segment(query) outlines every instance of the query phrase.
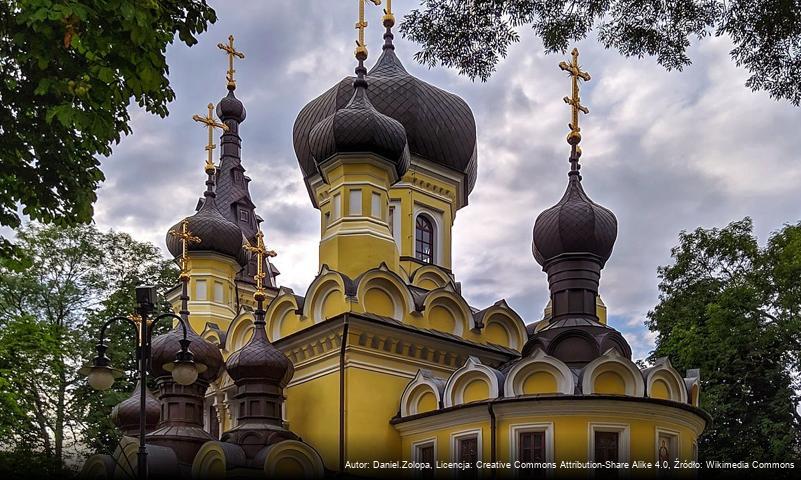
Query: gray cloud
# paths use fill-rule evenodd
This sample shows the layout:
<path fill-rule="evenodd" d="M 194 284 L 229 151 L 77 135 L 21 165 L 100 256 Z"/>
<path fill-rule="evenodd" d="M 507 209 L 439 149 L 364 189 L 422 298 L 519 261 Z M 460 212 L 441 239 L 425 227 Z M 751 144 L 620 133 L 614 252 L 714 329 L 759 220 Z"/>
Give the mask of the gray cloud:
<path fill-rule="evenodd" d="M 590 40 L 579 43 L 582 63 L 594 75 L 581 94 L 592 114 L 582 119 L 585 188 L 594 200 L 614 210 L 621 228 L 614 253 L 603 274 L 601 292 L 609 308 L 611 323 L 627 335 L 637 358 L 648 354 L 654 338 L 641 323 L 657 299 L 656 266 L 670 262 L 669 250 L 681 230 L 722 225 L 750 214 L 762 241 L 783 223 L 799 219 L 801 168 L 793 134 L 801 120 L 801 110 L 748 91 L 743 85 L 746 74 L 730 63 L 726 39 L 709 39 L 690 50 L 695 64 L 682 72 L 666 72 L 651 59 L 625 59 Z M 162 246 L 167 227 L 192 211 L 203 189 L 204 131 L 190 120 L 193 113 L 204 113 L 206 104 L 224 96 L 225 59 L 215 46 L 232 32 L 248 57 L 237 65 L 238 95 L 246 105 L 249 117 L 242 126 L 243 162 L 253 180 L 250 187 L 271 246 L 277 249 L 282 283 L 302 293 L 317 271 L 318 213 L 311 207 L 292 148 L 291 131 L 295 116 L 304 104 L 353 71 L 354 11 L 347 2 L 316 2 L 313 11 L 304 2 L 213 1 L 220 18 L 192 49 L 175 43 L 167 53 L 177 97 L 166 120 L 132 109 L 134 134 L 125 139 L 103 163 L 107 179 L 98 196 L 96 220 L 101 227 L 115 227 Z M 544 56 L 541 44 L 525 29 L 522 43 L 514 46 L 494 77 L 485 83 L 474 83 L 445 68 L 428 69 L 413 62 L 416 46 L 396 37 L 397 52 L 411 73 L 465 98 L 475 113 L 479 134 L 479 178 L 468 207 L 459 212 L 454 229 L 454 270 L 469 301 L 480 308 L 505 297 L 529 322 L 540 318 L 547 299 L 547 280 L 530 253 L 531 229 L 538 213 L 558 201 L 565 187 L 568 147 L 564 140 L 569 113 L 562 100 L 570 85 L 557 66 L 560 56 Z M 380 11 L 372 8 L 368 36 L 372 64 L 381 45 Z M 413 0 L 395 1 L 395 13 L 402 14 L 416 5 Z"/>

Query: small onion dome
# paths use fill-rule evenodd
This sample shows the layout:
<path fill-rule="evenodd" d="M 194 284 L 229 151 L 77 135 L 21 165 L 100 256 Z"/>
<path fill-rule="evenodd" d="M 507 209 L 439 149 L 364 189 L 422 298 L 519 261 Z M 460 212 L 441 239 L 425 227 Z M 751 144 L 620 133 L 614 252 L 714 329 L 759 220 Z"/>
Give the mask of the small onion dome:
<path fill-rule="evenodd" d="M 226 369 L 229 375 L 236 384 L 245 381 L 258 381 L 279 386 L 283 388 L 287 385 L 294 375 L 294 366 L 287 356 L 279 350 L 267 339 L 263 323 L 257 321 L 252 339 L 241 349 L 231 354 L 226 363 Z"/>
<path fill-rule="evenodd" d="M 240 124 L 246 119 L 246 110 L 243 104 L 235 95 L 233 90 L 229 90 L 228 94 L 217 104 L 216 111 L 217 116 L 223 121 L 229 120 L 233 120 Z"/>
<path fill-rule="evenodd" d="M 566 191 L 561 199 L 557 204 L 541 213 L 536 220 L 533 231 L 533 254 L 538 263 L 543 266 L 552 259 L 563 254 L 590 254 L 599 258 L 602 267 L 610 256 L 617 236 L 617 219 L 611 211 L 593 202 L 587 195 L 583 189 L 579 175 L 571 173 Z"/>
<path fill-rule="evenodd" d="M 348 104 L 325 118 L 312 128 L 309 134 L 309 148 L 317 166 L 318 166 L 336 154 L 343 153 L 372 153 L 382 157 L 394 165 L 398 178 L 402 177 L 408 169 L 410 161 L 405 129 L 399 122 L 377 111 L 371 104 L 365 87 L 357 86 Z"/>
<path fill-rule="evenodd" d="M 477 139 L 476 124 L 471 109 L 462 98 L 427 83 L 409 74 L 391 48 L 386 48 L 368 75 L 370 100 L 377 111 L 400 122 L 405 129 L 410 153 L 466 175 L 466 193 L 472 190 L 477 176 Z M 346 77 L 304 107 L 298 115 L 293 128 L 293 142 L 296 156 L 306 179 L 316 172 L 314 154 L 311 146 L 310 133 L 320 121 L 338 110 L 345 108 L 351 98 L 354 77 Z"/>
<path fill-rule="evenodd" d="M 130 397 L 113 407 L 110 417 L 115 425 L 125 434 L 139 431 L 139 425 L 140 399 L 141 379 L 137 383 Z M 145 426 L 146 432 L 152 431 L 156 426 L 160 418 L 160 403 L 150 390 L 146 388 L 145 405 Z"/>
<path fill-rule="evenodd" d="M 199 211 L 186 219 L 188 223 L 188 229 L 193 235 L 201 239 L 199 243 L 187 242 L 187 248 L 188 252 L 205 251 L 210 251 L 233 257 L 241 265 L 247 264 L 248 258 L 242 247 L 243 243 L 243 234 L 239 227 L 222 216 L 217 207 L 213 196 L 206 196 Z M 180 257 L 182 253 L 182 240 L 168 233 L 166 239 L 166 245 L 171 254 L 176 258 Z M 181 231 L 182 222 L 178 222 L 170 230 Z"/>
<path fill-rule="evenodd" d="M 220 349 L 215 345 L 205 340 L 188 328 L 186 337 L 191 341 L 189 348 L 193 355 L 193 361 L 206 367 L 198 369 L 198 378 L 208 382 L 215 380 L 220 375 L 224 362 Z M 183 330 L 180 325 L 167 333 L 152 339 L 150 372 L 155 377 L 171 376 L 171 372 L 164 368 L 165 364 L 172 364 L 176 358 L 176 354 L 180 349 L 180 341 L 183 337 Z"/>

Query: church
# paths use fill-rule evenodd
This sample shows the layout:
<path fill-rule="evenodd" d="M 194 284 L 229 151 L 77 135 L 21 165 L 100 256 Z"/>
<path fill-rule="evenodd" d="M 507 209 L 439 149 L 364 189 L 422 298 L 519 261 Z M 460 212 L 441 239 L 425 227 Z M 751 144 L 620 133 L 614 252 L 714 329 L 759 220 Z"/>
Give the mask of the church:
<path fill-rule="evenodd" d="M 181 266 L 180 282 L 167 295 L 175 309 L 188 317 L 193 358 L 207 367 L 192 385 L 179 385 L 162 366 L 172 361 L 179 338 L 178 328 L 153 340 L 151 374 L 157 385 L 145 404 L 150 475 L 200 478 L 365 476 L 452 477 L 455 469 L 481 477 L 554 476 L 612 465 L 642 462 L 664 466 L 697 458 L 697 439 L 711 419 L 699 406 L 699 370 L 677 371 L 666 357 L 643 369 L 633 362 L 631 348 L 620 332 L 607 322 L 607 307 L 598 295 L 602 270 L 613 253 L 618 221 L 613 212 L 590 200 L 580 169 L 580 114 L 589 112 L 580 99 L 580 83 L 591 79 L 578 63 L 578 50 L 558 66 L 570 76 L 571 90 L 564 100 L 572 114 L 567 140 L 564 195 L 535 219 L 531 258 L 547 273 L 548 285 L 530 285 L 533 294 L 551 298 L 542 318 L 524 319 L 502 298 L 490 305 L 471 305 L 462 295 L 452 255 L 453 225 L 477 184 L 477 128 L 470 106 L 461 98 L 409 74 L 395 52 L 391 0 L 383 14 L 384 42 L 379 58 L 367 69 L 365 0 L 360 0 L 355 75 L 343 78 L 299 110 L 293 129 L 293 145 L 311 204 L 320 214 L 319 270 L 305 292 L 282 287 L 275 253 L 264 244 L 270 228 L 270 208 L 255 210 L 241 145 L 247 142 L 246 108 L 236 95 L 234 63 L 245 56 L 235 48 L 233 37 L 219 46 L 228 56 L 227 95 L 196 120 L 210 130 L 205 189 L 194 213 L 177 222 L 166 235 L 168 249 Z M 83 466 L 83 477 L 111 478 L 135 472 L 140 399 L 135 395 L 115 407 L 111 416 L 125 436 L 114 454 L 91 456 Z M 213 137 L 219 130 L 219 158 L 213 158 Z M 476 469 L 477 462 L 512 467 Z"/>

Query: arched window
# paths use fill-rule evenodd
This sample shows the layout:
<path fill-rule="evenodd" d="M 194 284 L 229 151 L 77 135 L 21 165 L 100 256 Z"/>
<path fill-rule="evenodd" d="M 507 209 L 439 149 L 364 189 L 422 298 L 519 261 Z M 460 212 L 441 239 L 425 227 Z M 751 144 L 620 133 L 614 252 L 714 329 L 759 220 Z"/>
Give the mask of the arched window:
<path fill-rule="evenodd" d="M 433 263 L 434 259 L 434 241 L 435 231 L 432 221 L 424 215 L 418 215 L 416 220 L 415 247 L 416 258 L 426 263 Z"/>

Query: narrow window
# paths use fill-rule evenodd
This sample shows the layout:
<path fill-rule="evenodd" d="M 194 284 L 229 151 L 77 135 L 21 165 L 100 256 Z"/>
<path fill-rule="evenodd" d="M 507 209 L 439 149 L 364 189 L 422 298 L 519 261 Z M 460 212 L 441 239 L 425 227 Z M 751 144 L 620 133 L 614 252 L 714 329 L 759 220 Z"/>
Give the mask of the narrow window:
<path fill-rule="evenodd" d="M 208 419 L 209 417 L 209 432 L 215 439 L 219 439 L 219 422 L 217 417 L 216 408 L 213 406 L 209 406 Z"/>
<path fill-rule="evenodd" d="M 379 193 L 372 192 L 371 197 L 371 216 L 378 219 L 382 219 L 381 198 Z"/>
<path fill-rule="evenodd" d="M 362 191 L 359 189 L 351 189 L 349 192 L 348 215 L 353 216 L 357 216 L 362 214 Z"/>
<path fill-rule="evenodd" d="M 332 201 L 332 214 L 334 220 L 340 218 L 341 214 L 341 195 L 337 193 L 333 196 Z"/>
<path fill-rule="evenodd" d="M 522 462 L 545 462 L 546 455 L 545 448 L 545 431 L 530 431 L 519 433 L 518 454 L 518 460 Z"/>
<path fill-rule="evenodd" d="M 474 436 L 472 437 L 467 437 L 459 439 L 457 445 L 457 455 L 458 461 L 464 463 L 469 470 L 464 471 L 466 477 L 476 477 L 476 463 L 478 460 L 478 438 Z"/>
<path fill-rule="evenodd" d="M 220 282 L 216 282 L 215 280 L 214 285 L 214 301 L 217 303 L 223 303 L 224 297 L 224 293 L 223 284 Z"/>
<path fill-rule="evenodd" d="M 434 448 L 434 443 L 426 443 L 426 444 L 415 446 L 415 456 L 414 460 L 420 464 L 427 465 L 420 468 L 419 475 L 422 478 L 434 478 L 435 459 Z"/>
<path fill-rule="evenodd" d="M 434 257 L 434 239 L 435 233 L 433 225 L 430 219 L 423 215 L 418 215 L 416 222 L 415 249 L 416 253 L 416 258 L 421 261 L 427 263 L 433 263 Z"/>
<path fill-rule="evenodd" d="M 245 223 L 249 223 L 249 213 L 248 211 L 244 209 L 240 209 L 239 216 L 241 222 Z"/>
<path fill-rule="evenodd" d="M 207 300 L 207 287 L 206 280 L 196 280 L 195 295 L 196 296 L 195 300 Z"/>
<path fill-rule="evenodd" d="M 619 432 L 595 431 L 595 456 L 594 460 L 597 462 L 604 462 L 608 461 L 619 462 Z"/>
<path fill-rule="evenodd" d="M 388 213 L 388 224 L 390 232 L 394 237 L 395 230 L 394 219 L 395 206 L 389 206 Z"/>

